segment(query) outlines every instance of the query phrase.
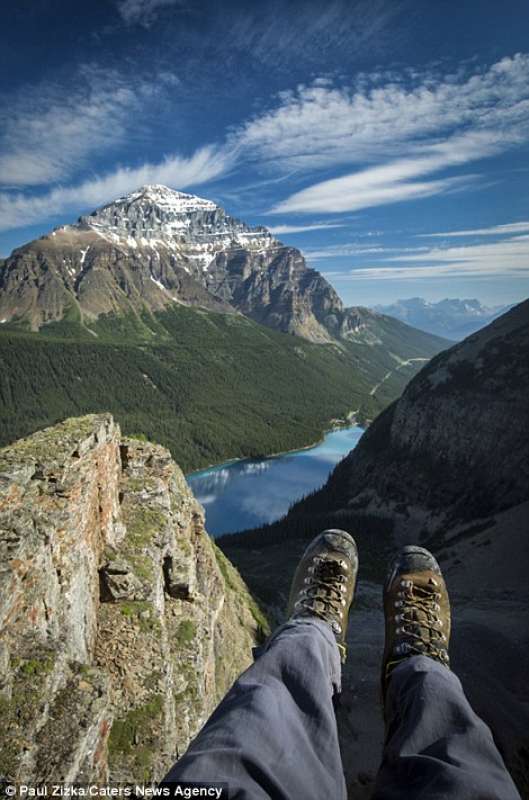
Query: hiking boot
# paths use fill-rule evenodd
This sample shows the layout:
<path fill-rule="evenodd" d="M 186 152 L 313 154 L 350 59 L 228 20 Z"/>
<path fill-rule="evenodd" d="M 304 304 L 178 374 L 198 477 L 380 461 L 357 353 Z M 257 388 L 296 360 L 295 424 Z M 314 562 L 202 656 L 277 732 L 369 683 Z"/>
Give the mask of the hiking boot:
<path fill-rule="evenodd" d="M 347 628 L 349 611 L 354 595 L 358 566 L 357 548 L 354 539 L 346 531 L 330 529 L 325 531 L 316 537 L 307 548 L 297 568 L 292 582 L 287 614 L 288 618 L 317 617 L 329 624 L 334 634 L 340 651 L 342 662 L 345 662 L 346 654 L 345 640 Z"/>
<path fill-rule="evenodd" d="M 403 548 L 394 561 L 384 585 L 385 643 L 382 670 L 382 695 L 384 699 L 391 671 L 405 659 L 415 655 L 429 656 L 449 668 L 448 646 L 451 624 L 449 598 L 440 567 L 432 554 L 422 547 L 411 545 Z"/>

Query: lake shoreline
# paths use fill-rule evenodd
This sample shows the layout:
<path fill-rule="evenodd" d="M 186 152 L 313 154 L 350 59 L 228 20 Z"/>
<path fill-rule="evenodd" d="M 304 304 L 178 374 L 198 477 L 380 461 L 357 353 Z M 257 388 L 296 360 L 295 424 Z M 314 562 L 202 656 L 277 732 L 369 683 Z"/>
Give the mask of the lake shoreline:
<path fill-rule="evenodd" d="M 329 433 L 355 426 L 366 430 L 368 424 L 360 424 L 356 418 L 357 411 L 351 411 L 347 416 L 345 420 L 330 420 L 337 423 L 324 430 L 320 438 L 316 441 L 312 443 L 285 451 L 234 458 L 224 461 L 211 464 L 184 474 L 185 479 L 191 478 L 195 478 L 210 471 L 232 466 L 238 463 L 242 464 L 246 462 L 258 461 L 262 461 L 303 452 L 317 447 L 321 445 Z"/>
<path fill-rule="evenodd" d="M 357 444 L 364 432 L 364 427 L 356 424 L 345 426 L 335 424 L 317 443 L 276 455 L 254 458 L 234 459 L 186 476 L 190 487 L 199 503 L 204 507 L 206 514 L 206 528 L 213 538 L 275 521 L 285 514 L 291 505 L 302 497 L 323 485 L 334 468 Z"/>

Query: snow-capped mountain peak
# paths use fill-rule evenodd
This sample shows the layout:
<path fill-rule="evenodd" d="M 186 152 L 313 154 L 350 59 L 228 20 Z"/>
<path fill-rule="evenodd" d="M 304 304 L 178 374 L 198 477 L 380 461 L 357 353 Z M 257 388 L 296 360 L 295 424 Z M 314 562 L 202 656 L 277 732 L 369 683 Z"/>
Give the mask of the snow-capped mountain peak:
<path fill-rule="evenodd" d="M 205 269 L 219 251 L 228 248 L 262 249 L 278 244 L 266 228 L 260 226 L 253 228 L 225 213 L 224 209 L 212 201 L 156 184 L 147 184 L 135 191 L 97 209 L 89 215 L 80 218 L 77 227 L 90 230 L 122 248 L 161 248 L 175 252 L 186 248 L 185 255 Z"/>
<path fill-rule="evenodd" d="M 213 201 L 175 190 L 161 184 L 147 184 L 135 191 L 119 198 L 110 205 L 119 204 L 129 205 L 132 203 L 142 202 L 170 209 L 178 213 L 186 213 L 196 210 L 215 210 L 218 206 Z"/>

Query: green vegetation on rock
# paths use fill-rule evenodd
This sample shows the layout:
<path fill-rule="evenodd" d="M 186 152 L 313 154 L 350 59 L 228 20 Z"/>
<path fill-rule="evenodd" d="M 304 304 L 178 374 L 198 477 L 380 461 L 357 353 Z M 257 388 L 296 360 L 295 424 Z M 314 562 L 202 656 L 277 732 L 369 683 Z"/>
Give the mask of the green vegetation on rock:
<path fill-rule="evenodd" d="M 257 625 L 261 635 L 263 637 L 270 633 L 270 625 L 265 615 L 254 598 L 248 591 L 246 586 L 237 570 L 212 539 L 211 543 L 218 565 L 226 584 L 227 588 L 243 598 L 250 611 Z"/>
<path fill-rule="evenodd" d="M 30 741 L 34 731 L 34 727 L 44 704 L 49 690 L 50 673 L 53 671 L 54 661 L 52 654 L 45 654 L 41 657 L 25 658 L 11 657 L 10 669 L 13 679 L 10 697 L 0 694 L 0 714 L 2 721 L 2 739 L 0 747 L 0 773 L 9 779 L 14 779 L 16 766 L 22 756 L 24 743 Z"/>
<path fill-rule="evenodd" d="M 197 631 L 195 622 L 186 619 L 181 621 L 176 632 L 176 642 L 181 646 L 185 646 L 191 643 L 195 637 Z"/>
<path fill-rule="evenodd" d="M 156 695 L 147 703 L 131 710 L 122 718 L 114 720 L 108 741 L 108 752 L 110 766 L 115 761 L 121 762 L 123 756 L 130 758 L 133 774 L 143 776 L 144 780 L 149 780 L 153 758 L 156 754 L 156 748 L 149 746 L 149 736 L 153 728 L 157 726 L 163 710 L 163 699 L 161 695 Z"/>
<path fill-rule="evenodd" d="M 166 517 L 161 511 L 140 504 L 128 505 L 124 515 L 127 528 L 129 541 L 134 549 L 149 545 L 154 537 L 163 529 L 167 522 Z"/>
<path fill-rule="evenodd" d="M 140 629 L 145 633 L 156 631 L 159 627 L 159 623 L 152 605 L 149 601 L 127 601 L 119 603 L 120 614 L 130 619 L 137 624 Z"/>

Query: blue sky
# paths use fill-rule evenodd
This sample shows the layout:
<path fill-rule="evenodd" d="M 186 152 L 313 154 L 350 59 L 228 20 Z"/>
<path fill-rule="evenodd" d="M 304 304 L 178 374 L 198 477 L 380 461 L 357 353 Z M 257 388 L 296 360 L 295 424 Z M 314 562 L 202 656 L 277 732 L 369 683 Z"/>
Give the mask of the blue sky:
<path fill-rule="evenodd" d="M 477 297 L 490 306 L 520 300 L 529 296 L 529 7 L 526 0 L 429 1 L 369 0 L 238 2 L 211 3 L 195 0 L 107 0 L 73 4 L 64 0 L 20 0 L 3 11 L 0 40 L 2 114 L 0 124 L 0 255 L 5 256 L 15 247 L 145 183 L 161 183 L 213 199 L 237 217 L 269 226 L 283 242 L 302 248 L 309 262 L 329 278 L 347 304 L 374 304 L 417 295 L 433 300 L 445 297 Z"/>

